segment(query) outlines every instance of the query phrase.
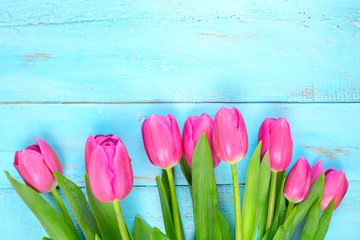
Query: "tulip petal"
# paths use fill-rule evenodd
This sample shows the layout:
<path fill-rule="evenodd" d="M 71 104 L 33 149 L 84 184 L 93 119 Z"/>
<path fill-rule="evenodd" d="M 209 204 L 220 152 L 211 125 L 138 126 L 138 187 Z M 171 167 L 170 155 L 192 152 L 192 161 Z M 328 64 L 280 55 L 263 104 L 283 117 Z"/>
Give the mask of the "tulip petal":
<path fill-rule="evenodd" d="M 266 118 L 260 126 L 258 136 L 258 144 L 261 140 L 262 142 L 261 155 L 261 159 L 262 159 L 266 152 L 269 148 L 270 143 L 269 126 L 269 118 Z"/>
<path fill-rule="evenodd" d="M 291 162 L 292 156 L 293 142 L 291 136 L 289 123 L 284 118 L 280 118 L 270 129 L 269 134 L 270 132 L 270 145 L 269 149 L 271 168 L 274 171 L 283 171 L 288 167 Z"/>
<path fill-rule="evenodd" d="M 52 173 L 47 166 L 41 154 L 35 151 L 31 150 L 25 150 L 21 151 L 16 151 L 14 165 L 17 170 L 24 181 L 27 185 L 42 193 L 47 193 L 55 187 L 55 179 Z"/>
<path fill-rule="evenodd" d="M 133 184 L 133 174 L 130 157 L 129 156 L 127 150 L 122 142 L 119 142 L 116 147 L 116 151 L 115 156 L 113 160 L 113 184 L 114 194 L 116 199 L 121 200 L 125 198 L 130 192 L 132 188 Z"/>
<path fill-rule="evenodd" d="M 113 179 L 113 173 L 110 167 L 106 154 L 101 146 L 96 146 L 92 152 L 88 168 L 91 188 L 95 196 L 99 201 L 104 202 L 109 202 L 114 200 Z"/>
<path fill-rule="evenodd" d="M 88 172 L 88 168 L 91 155 L 91 154 L 93 150 L 96 146 L 97 144 L 93 136 L 94 135 L 90 135 L 87 140 L 86 142 L 85 149 L 85 162 L 86 172 Z"/>
<path fill-rule="evenodd" d="M 195 147 L 193 146 L 195 145 L 194 140 L 192 123 L 193 117 L 191 117 L 189 116 L 185 122 L 183 129 L 183 146 L 185 158 L 189 166 L 191 167 L 192 162 L 192 158 L 193 152 Z"/>
<path fill-rule="evenodd" d="M 284 195 L 289 201 L 293 203 L 297 203 L 303 201 L 306 197 L 310 188 L 311 178 L 310 170 L 310 166 L 307 160 L 303 157 L 301 157 L 295 164 L 290 171 L 287 177 L 284 188 Z"/>
<path fill-rule="evenodd" d="M 240 111 L 235 108 L 229 109 L 223 107 L 216 113 L 214 121 L 213 136 L 213 140 L 214 148 L 218 156 L 221 160 L 231 164 L 235 163 L 239 161 L 246 155 L 248 148 L 248 138 L 245 123 Z"/>
<path fill-rule="evenodd" d="M 53 149 L 49 144 L 42 140 L 37 138 L 36 141 L 41 151 L 41 155 L 42 155 L 46 164 L 51 171 L 55 171 L 61 174 L 63 173 L 62 165 L 61 164 L 56 154 Z"/>
<path fill-rule="evenodd" d="M 106 155 L 109 163 L 112 163 L 112 161 L 115 155 L 116 149 L 116 145 L 113 145 L 108 142 L 103 145 L 102 144 L 102 148 L 103 148 Z M 110 166 L 112 166 L 111 164 Z"/>
<path fill-rule="evenodd" d="M 108 135 L 100 141 L 99 140 L 98 145 L 114 145 L 114 147 L 117 143 L 117 142 L 121 141 L 120 142 L 122 141 L 116 136 L 111 134 L 112 135 Z"/>
<path fill-rule="evenodd" d="M 149 118 L 144 120 L 142 124 L 141 129 L 142 136 L 144 148 L 147 155 L 150 161 L 150 156 L 147 149 L 147 139 L 146 141 L 147 137 L 147 131 L 146 131 L 148 127 L 148 120 L 151 116 Z"/>
<path fill-rule="evenodd" d="M 94 139 L 97 145 L 100 145 L 105 139 L 109 137 L 109 135 L 107 135 L 99 134 L 95 136 Z"/>
<path fill-rule="evenodd" d="M 182 147 L 180 131 L 176 122 L 175 118 L 170 114 L 165 116 L 152 115 L 147 119 L 143 122 L 142 129 L 143 140 L 146 152 L 152 164 L 158 167 L 166 169 L 171 168 L 180 162 L 182 154 Z"/>
<path fill-rule="evenodd" d="M 323 212 L 328 206 L 333 199 L 335 199 L 334 211 L 337 207 L 338 207 L 345 195 L 348 189 L 348 182 L 346 178 L 345 174 L 343 171 L 339 171 L 332 169 L 330 169 L 325 172 L 325 186 L 323 196 L 321 203 L 321 208 Z"/>
<path fill-rule="evenodd" d="M 31 150 L 35 151 L 39 153 L 41 153 L 41 150 L 38 144 L 33 144 L 35 145 L 31 145 L 27 147 L 26 146 L 26 150 Z"/>
<path fill-rule="evenodd" d="M 277 120 L 277 119 L 270 118 L 266 118 L 261 125 L 259 129 L 258 138 L 258 143 L 259 143 L 261 139 L 262 142 L 261 157 L 262 159 L 266 152 L 270 147 L 270 128 L 271 128 L 276 124 Z"/>
<path fill-rule="evenodd" d="M 320 160 L 316 162 L 313 166 L 311 170 L 311 185 L 323 172 L 323 164 L 321 160 Z"/>
<path fill-rule="evenodd" d="M 185 157 L 188 164 L 191 168 L 192 156 L 196 145 L 202 134 L 205 133 L 210 145 L 213 157 L 213 166 L 216 167 L 221 162 L 217 155 L 214 149 L 213 144 L 212 138 L 213 126 L 213 119 L 209 116 L 204 113 L 200 116 L 192 116 L 188 117 L 184 125 L 183 132 L 183 148 Z"/>
<path fill-rule="evenodd" d="M 176 165 L 177 164 L 180 162 L 182 155 L 183 150 L 182 149 L 182 143 L 180 131 L 178 124 L 175 118 L 172 114 L 168 114 L 167 116 L 169 119 L 171 123 L 172 131 L 174 142 L 174 146 L 175 150 L 174 153 L 174 157 L 176 161 Z"/>
<path fill-rule="evenodd" d="M 214 149 L 213 142 L 213 137 L 212 135 L 214 122 L 212 118 L 206 114 L 204 113 L 199 117 L 195 116 L 197 117 L 194 118 L 192 123 L 194 136 L 194 141 L 193 150 L 194 150 L 197 143 L 202 135 L 202 133 L 205 133 L 206 137 L 208 140 L 211 148 L 213 159 L 213 166 L 214 168 L 218 166 L 221 160 L 219 158 L 216 153 Z"/>

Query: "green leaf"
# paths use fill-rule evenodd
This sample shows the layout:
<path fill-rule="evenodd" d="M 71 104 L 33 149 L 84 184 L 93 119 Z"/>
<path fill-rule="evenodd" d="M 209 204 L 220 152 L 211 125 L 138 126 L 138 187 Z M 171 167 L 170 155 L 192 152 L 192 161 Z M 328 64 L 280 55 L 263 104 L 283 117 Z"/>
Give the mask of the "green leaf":
<path fill-rule="evenodd" d="M 46 237 L 42 237 L 42 240 L 53 240 L 51 239 Z"/>
<path fill-rule="evenodd" d="M 91 240 L 95 239 L 95 234 L 100 234 L 96 220 L 94 216 L 88 207 L 86 199 L 84 194 L 78 186 L 74 183 L 61 174 L 57 173 L 58 172 L 53 171 L 55 178 L 65 197 L 74 215 L 77 220 L 82 231 L 86 239 L 90 239 Z"/>
<path fill-rule="evenodd" d="M 16 180 L 6 171 L 4 171 L 9 181 L 17 193 L 20 197 L 33 213 L 37 218 L 45 230 L 52 239 L 67 239 L 71 240 L 76 239 L 80 239 L 80 237 L 76 231 L 56 209 L 50 204 L 37 192 L 33 189 L 23 184 Z"/>
<path fill-rule="evenodd" d="M 96 233 L 95 236 L 95 240 L 101 240 L 101 239 Z"/>
<path fill-rule="evenodd" d="M 286 171 L 282 171 L 277 173 L 277 177 L 276 186 L 277 184 L 276 191 L 276 195 L 275 210 L 274 215 L 273 222 L 271 226 L 269 235 L 269 239 L 272 239 L 276 233 L 280 225 L 282 225 L 281 219 L 285 215 L 286 209 L 285 199 L 283 193 L 284 183 L 285 181 Z"/>
<path fill-rule="evenodd" d="M 158 189 L 161 206 L 164 224 L 167 236 L 171 239 L 176 239 L 175 229 L 173 221 L 172 213 L 170 208 L 171 202 L 170 204 L 170 200 L 167 196 L 167 194 L 163 184 L 163 182 L 160 178 L 160 176 L 157 176 L 156 179 L 157 187 Z"/>
<path fill-rule="evenodd" d="M 260 165 L 260 161 L 261 141 L 255 149 L 248 166 L 246 177 L 245 191 L 243 201 L 243 206 L 242 219 L 243 223 L 242 230 L 243 240 L 248 240 L 252 239 L 253 231 L 256 219 L 256 207 L 258 192 L 259 170 Z"/>
<path fill-rule="evenodd" d="M 283 240 L 287 239 L 284 237 L 286 237 L 285 232 L 283 226 L 280 226 L 273 239 L 274 240 Z"/>
<path fill-rule="evenodd" d="M 265 235 L 260 239 L 265 240 L 269 239 L 269 236 L 270 230 L 269 230 L 267 231 L 266 231 Z"/>
<path fill-rule="evenodd" d="M 308 213 L 306 219 L 303 229 L 301 233 L 300 240 L 313 240 L 317 229 L 320 217 L 321 211 L 321 197 L 311 208 Z"/>
<path fill-rule="evenodd" d="M 98 224 L 102 239 L 105 240 L 121 239 L 120 231 L 118 225 L 117 220 L 112 202 L 101 202 L 94 196 L 90 186 L 89 176 L 86 172 L 85 179 L 86 191 L 89 203 Z"/>
<path fill-rule="evenodd" d="M 167 199 L 168 199 L 169 207 L 171 214 L 171 215 L 173 214 L 172 209 L 171 199 L 171 195 L 169 181 L 167 173 L 165 169 L 162 170 L 161 180 L 163 184 Z M 174 177 L 174 168 L 172 168 L 173 175 Z"/>
<path fill-rule="evenodd" d="M 169 207 L 172 217 L 173 215 L 173 211 L 172 207 L 173 207 L 171 203 L 172 203 L 170 186 L 167 172 L 164 168 L 162 172 L 161 180 L 164 186 L 164 187 L 167 197 L 169 205 Z M 184 233 L 182 223 L 182 221 L 180 217 L 181 233 L 184 240 Z M 172 172 L 173 177 L 174 175 L 174 168 L 172 168 L 171 170 Z M 175 226 L 174 224 L 174 228 L 175 230 Z M 174 218 L 173 221 L 174 223 Z"/>
<path fill-rule="evenodd" d="M 191 191 L 192 179 L 192 172 L 191 168 L 187 162 L 185 156 L 183 155 L 181 160 L 180 163 L 180 167 L 184 176 L 187 181 L 190 188 Z"/>
<path fill-rule="evenodd" d="M 134 240 L 134 239 L 131 233 L 126 224 L 125 224 L 127 232 L 129 239 L 130 240 Z"/>
<path fill-rule="evenodd" d="M 316 233 L 314 240 L 323 240 L 325 237 L 329 227 L 333 212 L 335 201 L 334 199 L 328 206 L 321 217 L 319 221 L 318 227 Z"/>
<path fill-rule="evenodd" d="M 150 238 L 152 231 L 151 227 L 140 218 L 141 217 L 136 216 L 135 219 L 135 223 L 132 231 L 132 235 L 134 240 L 145 240 Z"/>
<path fill-rule="evenodd" d="M 298 225 L 307 214 L 310 209 L 315 202 L 322 197 L 324 186 L 325 176 L 324 173 L 318 177 L 312 185 L 306 198 L 303 202 L 297 204 L 294 209 L 286 220 L 284 224 L 283 223 L 285 234 L 286 232 L 286 239 L 291 239 Z"/>
<path fill-rule="evenodd" d="M 160 231 L 158 228 L 154 227 L 152 230 L 150 238 L 150 240 L 170 240 L 170 238 Z"/>
<path fill-rule="evenodd" d="M 210 146 L 205 134 L 202 134 L 194 150 L 192 162 L 192 182 L 193 204 L 195 223 L 196 239 L 221 239 L 221 232 L 216 231 L 218 230 L 216 225 L 218 221 L 217 219 L 218 203 L 217 191 L 213 167 L 213 161 Z"/>
<path fill-rule="evenodd" d="M 268 206 L 270 191 L 270 187 L 268 187 L 268 189 L 265 202 L 263 207 L 263 211 L 262 211 L 260 220 L 259 229 L 259 239 L 265 239 L 263 238 L 266 232 L 266 222 L 267 218 Z"/>
<path fill-rule="evenodd" d="M 229 223 L 225 217 L 221 212 L 222 211 L 218 210 L 218 220 L 220 225 L 221 231 L 222 239 L 227 240 L 233 240 L 234 238 L 233 234 L 232 233 L 231 227 Z"/>
<path fill-rule="evenodd" d="M 263 218 L 263 221 L 260 225 L 259 233 L 260 233 L 260 229 L 263 228 L 262 232 L 263 232 L 265 227 L 268 203 L 268 199 L 270 182 L 270 177 L 271 173 L 270 166 L 270 162 L 268 152 L 266 152 L 260 165 L 259 174 L 258 179 L 259 177 L 258 186 L 257 185 L 258 190 L 256 204 L 256 216 L 255 223 L 253 227 L 252 239 L 256 238 L 257 231 L 260 219 Z M 264 212 L 265 216 L 263 217 L 262 216 Z M 261 236 L 262 238 L 262 233 Z"/>
<path fill-rule="evenodd" d="M 278 221 L 278 225 L 281 226 L 284 222 L 286 214 L 287 207 L 286 202 L 287 201 L 284 196 L 285 195 L 282 195 L 280 205 L 279 214 Z"/>

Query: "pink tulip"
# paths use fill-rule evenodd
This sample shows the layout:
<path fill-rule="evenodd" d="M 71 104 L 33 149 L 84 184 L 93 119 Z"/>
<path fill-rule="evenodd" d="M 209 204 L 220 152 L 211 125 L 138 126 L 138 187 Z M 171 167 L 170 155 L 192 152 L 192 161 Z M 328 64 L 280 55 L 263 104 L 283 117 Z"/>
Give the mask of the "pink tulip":
<path fill-rule="evenodd" d="M 112 141 L 114 142 L 121 141 L 119 137 L 115 135 L 111 134 L 107 135 L 99 134 L 101 135 L 96 135 L 94 138 L 91 134 L 88 138 L 86 142 L 85 149 L 85 164 L 86 172 L 88 172 L 88 167 L 90 159 L 91 154 L 94 148 L 98 145 L 103 145 L 103 143 L 111 141 L 111 139 L 113 139 Z"/>
<path fill-rule="evenodd" d="M 55 171 L 61 174 L 63 173 L 62 167 L 60 162 L 57 156 L 51 146 L 44 141 L 40 139 L 36 139 L 37 144 L 29 146 L 24 150 L 16 151 L 15 155 L 14 164 L 13 164 L 26 184 L 41 193 L 45 193 L 49 192 L 57 186 L 56 182 L 54 177 L 52 171 Z"/>
<path fill-rule="evenodd" d="M 331 201 L 335 199 L 334 211 L 337 207 L 338 207 L 345 195 L 348 189 L 348 182 L 344 173 L 345 172 L 332 169 L 328 169 L 325 173 L 325 183 L 323 197 L 321 203 L 321 210 L 324 211 L 328 206 L 331 202 Z"/>
<path fill-rule="evenodd" d="M 323 172 L 323 164 L 321 160 L 320 160 L 316 162 L 313 166 L 311 170 L 311 176 L 312 180 L 311 181 L 311 185 Z"/>
<path fill-rule="evenodd" d="M 106 136 L 100 135 L 94 137 L 90 135 L 87 141 L 85 155 L 86 153 L 86 168 L 88 172 L 90 181 L 90 185 L 93 193 L 98 200 L 102 202 L 110 202 L 116 200 L 114 199 L 120 200 L 124 199 L 131 191 L 133 184 L 133 173 L 131 164 L 131 160 L 129 156 L 126 148 L 120 138 L 111 134 Z"/>
<path fill-rule="evenodd" d="M 213 137 L 213 143 L 215 151 L 217 155 L 221 160 L 230 164 L 234 164 L 244 158 L 247 152 L 248 148 L 248 139 L 247 132 L 244 120 L 239 110 L 234 107 L 230 109 L 223 107 L 217 112 L 214 120 Z"/>
<path fill-rule="evenodd" d="M 200 117 L 196 116 L 192 116 L 188 117 L 184 125 L 183 132 L 183 144 L 184 154 L 187 162 L 191 168 L 192 164 L 192 158 L 195 147 L 202 134 L 205 133 L 210 145 L 213 157 L 213 166 L 216 167 L 220 163 L 220 159 L 217 156 L 214 150 L 212 141 L 212 137 L 213 125 L 214 125 L 213 120 L 211 117 L 204 113 Z"/>
<path fill-rule="evenodd" d="M 258 138 L 258 142 L 262 140 L 261 156 L 262 158 L 267 150 L 269 153 L 271 170 L 276 172 L 285 170 L 291 162 L 292 155 L 293 143 L 291 136 L 290 127 L 288 123 L 284 117 L 277 119 L 272 119 L 266 118 L 261 125 L 259 131 Z"/>
<path fill-rule="evenodd" d="M 297 203 L 303 201 L 306 197 L 309 191 L 311 183 L 311 172 L 310 165 L 307 160 L 303 157 L 301 157 L 295 164 L 290 171 L 286 179 L 286 180 L 283 192 L 285 197 L 291 202 L 293 203 Z"/>
<path fill-rule="evenodd" d="M 176 120 L 172 114 L 165 115 L 167 116 L 152 115 L 143 122 L 142 127 L 142 134 L 145 150 L 150 161 L 154 165 L 160 168 L 169 169 L 173 167 L 179 163 L 181 159 L 182 155 L 182 145 L 180 131 Z"/>

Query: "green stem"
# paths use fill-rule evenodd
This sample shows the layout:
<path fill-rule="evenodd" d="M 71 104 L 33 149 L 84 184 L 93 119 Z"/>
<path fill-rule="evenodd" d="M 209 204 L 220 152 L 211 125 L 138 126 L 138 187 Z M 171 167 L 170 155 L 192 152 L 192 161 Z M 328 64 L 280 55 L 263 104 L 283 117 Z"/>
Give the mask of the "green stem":
<path fill-rule="evenodd" d="M 242 239 L 241 224 L 242 226 L 241 219 L 241 206 L 240 199 L 239 186 L 237 172 L 236 164 L 231 164 L 232 177 L 233 183 L 234 200 L 235 216 L 235 226 L 236 240 L 240 240 Z"/>
<path fill-rule="evenodd" d="M 287 210 L 284 221 L 286 220 L 292 211 L 294 207 L 294 203 L 293 202 L 289 202 L 287 209 Z"/>
<path fill-rule="evenodd" d="M 55 199 L 60 210 L 62 214 L 65 218 L 68 223 L 76 230 L 76 229 L 71 219 L 67 210 L 64 205 L 64 204 L 59 195 L 55 186 L 55 188 L 51 190 L 51 192 Z"/>
<path fill-rule="evenodd" d="M 269 202 L 267 218 L 266 223 L 266 230 L 268 230 L 271 226 L 273 220 L 275 204 L 276 192 L 276 186 L 277 172 L 272 171 L 272 175 L 271 182 L 270 191 Z"/>
<path fill-rule="evenodd" d="M 129 240 L 129 237 L 127 231 L 125 222 L 123 218 L 121 210 L 119 201 L 114 199 L 113 204 L 116 215 L 117 220 L 120 232 L 122 240 Z"/>
<path fill-rule="evenodd" d="M 166 169 L 166 171 L 168 176 L 170 191 L 171 197 L 171 201 L 173 213 L 173 219 L 175 227 L 176 237 L 177 240 L 182 240 L 182 233 L 181 228 L 180 215 L 177 200 L 175 188 L 174 179 L 173 175 L 172 168 L 168 169 Z"/>

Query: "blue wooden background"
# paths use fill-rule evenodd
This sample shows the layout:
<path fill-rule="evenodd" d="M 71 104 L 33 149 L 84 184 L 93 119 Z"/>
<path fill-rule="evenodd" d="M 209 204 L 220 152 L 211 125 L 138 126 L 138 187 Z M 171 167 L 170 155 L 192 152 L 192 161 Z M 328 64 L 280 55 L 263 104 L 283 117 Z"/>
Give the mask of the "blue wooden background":
<path fill-rule="evenodd" d="M 143 149 L 140 130 L 142 121 L 151 114 L 173 113 L 182 127 L 187 115 L 199 115 L 204 112 L 213 116 L 221 106 L 236 107 L 243 113 L 249 133 L 249 153 L 255 148 L 258 128 L 264 118 L 285 116 L 291 124 L 294 143 L 294 161 L 303 155 L 312 163 L 322 158 L 326 169 L 331 167 L 344 170 L 350 183 L 348 193 L 340 206 L 334 213 L 327 239 L 359 239 L 360 203 L 360 29 L 360 1 L 310 0 L 266 0 L 257 3 L 249 0 L 197 1 L 162 0 L 144 1 L 135 0 L 127 1 L 73 0 L 51 1 L 1 0 L 0 8 L 0 169 L 6 169 L 19 180 L 18 175 L 12 165 L 14 152 L 34 143 L 37 136 L 52 145 L 62 161 L 65 175 L 84 188 L 84 145 L 88 134 L 111 133 L 119 135 L 125 143 L 132 158 L 135 178 L 133 192 L 121 203 L 126 222 L 132 228 L 135 215 L 140 214 L 149 224 L 163 228 L 159 201 L 154 177 L 161 171 L 150 164 Z M 0 239 L 38 239 L 46 234 L 36 219 L 22 202 L 1 172 L 0 177 Z M 234 226 L 233 203 L 230 168 L 222 162 L 215 170 L 221 210 Z M 176 166 L 176 182 L 181 214 L 188 239 L 193 239 L 193 215 L 189 192 L 180 170 Z M 240 182 L 244 183 L 249 154 L 238 166 Z M 44 195 L 53 203 L 52 196 Z"/>

